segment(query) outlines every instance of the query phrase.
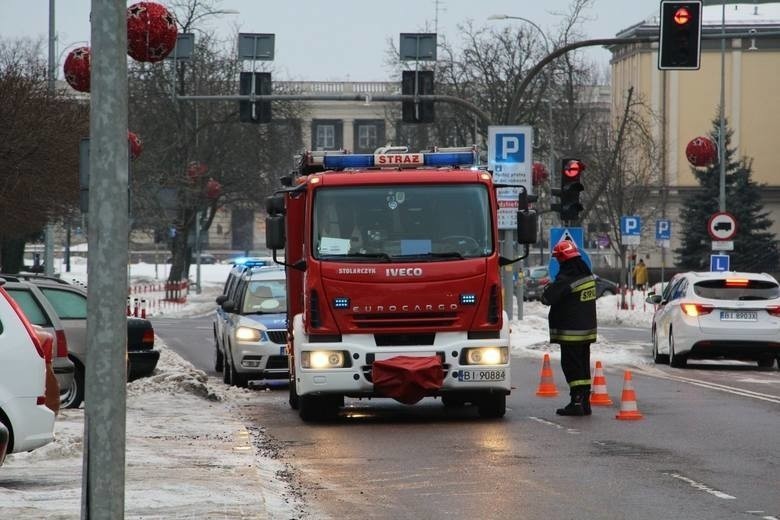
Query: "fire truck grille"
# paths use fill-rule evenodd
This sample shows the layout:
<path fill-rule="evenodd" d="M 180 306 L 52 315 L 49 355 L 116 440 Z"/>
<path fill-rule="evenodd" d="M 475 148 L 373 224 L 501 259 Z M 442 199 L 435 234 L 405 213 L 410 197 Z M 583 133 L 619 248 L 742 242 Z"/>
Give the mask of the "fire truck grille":
<path fill-rule="evenodd" d="M 287 340 L 287 330 L 268 330 L 267 333 L 269 338 L 271 342 L 282 345 L 286 344 Z"/>
<path fill-rule="evenodd" d="M 408 314 L 398 315 L 376 314 L 357 314 L 353 316 L 353 321 L 356 326 L 360 328 L 403 328 L 407 329 L 412 328 L 435 328 L 446 327 L 454 325 L 458 317 L 456 313 L 441 313 L 439 314 Z"/>

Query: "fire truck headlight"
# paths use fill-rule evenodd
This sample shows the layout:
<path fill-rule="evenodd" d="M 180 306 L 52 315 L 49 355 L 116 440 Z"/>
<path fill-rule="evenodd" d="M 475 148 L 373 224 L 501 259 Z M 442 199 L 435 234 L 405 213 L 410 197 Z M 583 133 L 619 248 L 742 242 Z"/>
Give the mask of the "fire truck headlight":
<path fill-rule="evenodd" d="M 260 330 L 248 327 L 242 326 L 236 329 L 236 339 L 240 341 L 255 342 L 261 341 L 262 337 L 262 333 Z"/>
<path fill-rule="evenodd" d="M 303 351 L 301 354 L 301 364 L 303 368 L 319 369 L 336 368 L 340 368 L 345 366 L 345 353 L 342 351 Z"/>
<path fill-rule="evenodd" d="M 508 347 L 479 347 L 477 348 L 470 348 L 465 350 L 465 364 L 474 365 L 491 365 L 506 364 L 508 360 Z"/>

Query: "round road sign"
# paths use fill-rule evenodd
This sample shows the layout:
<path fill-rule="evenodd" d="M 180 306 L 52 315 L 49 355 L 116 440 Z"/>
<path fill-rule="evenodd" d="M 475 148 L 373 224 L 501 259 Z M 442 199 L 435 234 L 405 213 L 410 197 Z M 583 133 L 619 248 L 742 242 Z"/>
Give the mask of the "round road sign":
<path fill-rule="evenodd" d="M 730 240 L 736 235 L 737 227 L 736 218 L 731 214 L 727 212 L 717 212 L 711 216 L 708 222 L 708 233 L 713 240 L 719 240 L 723 241 Z"/>

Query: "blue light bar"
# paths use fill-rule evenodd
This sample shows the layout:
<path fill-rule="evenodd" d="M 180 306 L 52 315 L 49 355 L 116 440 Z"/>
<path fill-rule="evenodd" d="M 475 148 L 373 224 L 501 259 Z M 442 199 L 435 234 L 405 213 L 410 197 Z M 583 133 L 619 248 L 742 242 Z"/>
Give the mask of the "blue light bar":
<path fill-rule="evenodd" d="M 323 159 L 323 168 L 337 170 L 351 168 L 368 168 L 377 166 L 405 168 L 425 166 L 438 167 L 472 165 L 476 164 L 476 154 L 472 151 L 464 152 L 444 152 L 393 154 L 365 154 L 343 155 L 326 155 Z"/>
<path fill-rule="evenodd" d="M 356 154 L 354 155 L 343 155 L 325 156 L 323 159 L 323 165 L 325 169 L 365 168 L 374 166 L 374 156 L 366 154 Z"/>

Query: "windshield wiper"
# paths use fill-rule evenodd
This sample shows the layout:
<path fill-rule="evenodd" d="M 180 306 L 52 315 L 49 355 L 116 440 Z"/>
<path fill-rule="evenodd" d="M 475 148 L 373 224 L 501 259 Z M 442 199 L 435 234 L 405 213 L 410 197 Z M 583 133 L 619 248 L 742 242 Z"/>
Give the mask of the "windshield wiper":
<path fill-rule="evenodd" d="M 367 253 L 361 252 L 351 253 L 347 255 L 341 256 L 338 258 L 345 260 L 358 258 L 365 259 L 379 259 L 389 263 L 392 260 L 390 255 L 384 252 Z"/>
<path fill-rule="evenodd" d="M 409 255 L 405 255 L 399 258 L 403 260 L 412 259 L 419 259 L 423 258 L 432 259 L 438 259 L 442 258 L 447 259 L 464 259 L 463 255 L 458 252 L 454 251 L 452 252 L 434 252 L 424 253 Z"/>

